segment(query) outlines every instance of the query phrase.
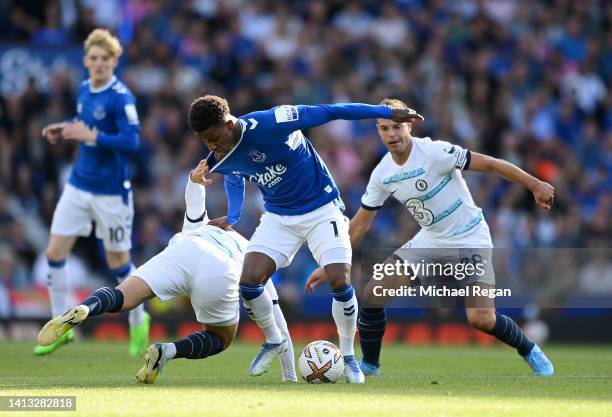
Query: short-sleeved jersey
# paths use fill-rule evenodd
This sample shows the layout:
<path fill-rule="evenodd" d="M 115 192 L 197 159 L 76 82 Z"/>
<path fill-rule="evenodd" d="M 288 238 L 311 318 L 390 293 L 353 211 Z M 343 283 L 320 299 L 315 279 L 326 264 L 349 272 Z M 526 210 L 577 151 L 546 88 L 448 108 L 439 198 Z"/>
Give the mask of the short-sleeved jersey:
<path fill-rule="evenodd" d="M 140 128 L 134 97 L 125 85 L 114 76 L 107 85 L 97 88 L 93 88 L 89 80 L 84 81 L 80 86 L 77 93 L 77 118 L 90 128 L 96 129 L 99 133 L 96 142 L 81 142 L 78 156 L 75 162 L 69 181 L 73 185 L 78 188 L 96 194 L 102 194 L 113 195 L 124 194 L 131 188 L 128 155 L 138 148 Z"/>
<path fill-rule="evenodd" d="M 327 167 L 301 130 L 319 125 L 335 119 L 357 120 L 367 118 L 391 118 L 391 111 L 389 107 L 351 103 L 342 104 L 307 106 L 301 105 L 295 106 L 289 105 L 279 106 L 269 110 L 250 113 L 238 119 L 242 129 L 242 136 L 236 146 L 221 160 L 217 162 L 212 154 L 208 160 L 211 171 L 240 177 L 257 185 L 263 194 L 265 210 L 280 215 L 298 215 L 308 213 L 334 200 L 343 209 L 338 189 Z"/>
<path fill-rule="evenodd" d="M 411 151 L 407 161 L 402 165 L 396 164 L 389 152 L 384 156 L 372 173 L 365 193 L 362 198 L 362 207 L 370 210 L 380 208 L 390 195 L 405 206 L 421 227 L 425 237 L 436 247 L 492 247 L 490 234 L 481 209 L 476 206 L 460 171 L 469 167 L 471 155 L 468 150 L 444 141 L 433 141 L 429 138 L 413 138 Z"/>

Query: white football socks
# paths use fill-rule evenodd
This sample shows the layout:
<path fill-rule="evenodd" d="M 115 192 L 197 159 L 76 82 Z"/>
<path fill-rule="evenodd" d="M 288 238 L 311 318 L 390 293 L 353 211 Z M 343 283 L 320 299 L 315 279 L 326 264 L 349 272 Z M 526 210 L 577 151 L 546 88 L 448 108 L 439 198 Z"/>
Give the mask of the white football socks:
<path fill-rule="evenodd" d="M 163 361 L 167 361 L 171 360 L 175 357 L 177 352 L 176 345 L 172 342 L 168 343 L 163 343 L 162 352 L 162 359 Z"/>
<path fill-rule="evenodd" d="M 295 363 L 294 350 L 287 324 L 282 311 L 278 304 L 273 304 L 273 310 L 275 321 L 283 336 L 287 341 L 288 346 L 286 351 L 282 352 L 279 356 L 281 367 L 283 381 L 297 381 L 297 377 L 295 367 Z"/>
<path fill-rule="evenodd" d="M 334 297 L 332 304 L 332 314 L 337 327 L 337 329 L 339 336 L 339 347 L 343 356 L 350 356 L 354 355 L 354 348 L 353 344 L 357 325 L 357 311 L 358 307 L 357 300 L 354 294 L 353 294 L 351 299 L 345 302 L 338 301 Z"/>
<path fill-rule="evenodd" d="M 279 328 L 276 323 L 273 312 L 273 305 L 272 300 L 267 291 L 263 291 L 259 296 L 251 300 L 246 300 L 243 296 L 243 301 L 245 306 L 249 312 L 250 317 L 255 321 L 264 333 L 267 343 L 277 344 L 283 342 L 283 336 Z"/>
<path fill-rule="evenodd" d="M 68 306 L 69 290 L 67 272 L 65 262 L 60 266 L 49 266 L 48 273 L 48 280 L 47 284 L 50 297 L 52 317 L 56 317 L 63 314 L 70 307 Z"/>

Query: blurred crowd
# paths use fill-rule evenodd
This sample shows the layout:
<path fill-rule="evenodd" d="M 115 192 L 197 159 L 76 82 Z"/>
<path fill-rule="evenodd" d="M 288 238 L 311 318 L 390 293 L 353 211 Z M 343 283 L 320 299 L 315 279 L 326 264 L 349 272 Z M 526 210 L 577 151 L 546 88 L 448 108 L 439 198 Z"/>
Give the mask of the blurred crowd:
<path fill-rule="evenodd" d="M 536 208 L 529 192 L 492 175 L 464 173 L 477 204 L 483 208 L 497 247 L 610 247 L 612 240 L 612 3 L 602 0 L 398 0 L 394 1 L 150 0 L 0 0 L 0 43 L 44 47 L 79 46 L 93 27 L 107 27 L 120 37 L 125 51 L 118 74 L 138 98 L 142 146 L 133 159 L 135 197 L 134 254 L 138 265 L 159 251 L 182 225 L 184 187 L 188 172 L 207 151 L 187 128 L 187 106 L 196 97 L 209 92 L 228 98 L 234 116 L 280 104 L 307 104 L 355 101 L 375 104 L 387 96 L 401 99 L 425 116 L 426 121 L 413 129 L 413 134 L 456 142 L 467 148 L 511 161 L 556 186 L 556 201 L 550 213 Z M 48 88 L 42 88 L 34 78 L 21 90 L 0 97 L 0 287 L 23 288 L 33 284 L 44 285 L 43 258 L 52 214 L 77 148 L 66 141 L 52 147 L 41 138 L 40 129 L 47 123 L 66 119 L 74 115 L 76 79 L 68 71 L 49 74 Z M 339 184 L 349 217 L 357 210 L 371 170 L 384 153 L 372 119 L 358 122 L 337 121 L 306 132 Z M 399 205 L 391 203 L 381 211 L 364 246 L 392 248 L 406 242 L 417 230 L 417 225 Z M 72 264 L 103 277 L 98 244 L 92 239 L 79 242 Z M 263 209 L 258 191 L 249 185 L 243 218 L 235 227 L 249 238 Z M 224 215 L 226 206 L 221 177 L 208 189 L 208 209 L 213 217 Z M 305 252 L 285 274 L 287 280 L 300 282 L 313 261 Z M 610 276 L 610 258 L 603 270 Z"/>

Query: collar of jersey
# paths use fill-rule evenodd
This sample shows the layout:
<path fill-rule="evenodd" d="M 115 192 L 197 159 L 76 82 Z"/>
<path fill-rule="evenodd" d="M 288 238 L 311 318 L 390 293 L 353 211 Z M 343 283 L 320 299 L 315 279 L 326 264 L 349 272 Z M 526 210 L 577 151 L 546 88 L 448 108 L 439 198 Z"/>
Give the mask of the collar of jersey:
<path fill-rule="evenodd" d="M 105 85 L 98 87 L 92 87 L 91 82 L 91 80 L 89 80 L 89 91 L 92 93 L 99 93 L 104 91 L 111 87 L 116 81 L 117 80 L 116 76 L 113 76 Z"/>
<path fill-rule="evenodd" d="M 244 136 L 244 133 L 246 129 L 246 122 L 241 119 L 238 119 L 239 124 L 240 122 L 241 128 L 241 134 L 240 138 L 238 142 L 222 160 L 218 161 L 215 165 L 210 171 L 211 173 L 215 171 L 223 162 L 229 158 L 232 153 L 238 148 Z"/>

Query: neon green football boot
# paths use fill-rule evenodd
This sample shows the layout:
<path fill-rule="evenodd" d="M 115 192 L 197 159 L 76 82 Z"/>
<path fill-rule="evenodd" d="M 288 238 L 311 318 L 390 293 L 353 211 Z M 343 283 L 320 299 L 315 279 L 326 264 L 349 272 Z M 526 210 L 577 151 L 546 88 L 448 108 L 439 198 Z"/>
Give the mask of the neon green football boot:
<path fill-rule="evenodd" d="M 66 344 L 70 343 L 74 341 L 74 330 L 70 329 L 62 336 L 56 341 L 50 345 L 44 346 L 37 344 L 34 349 L 34 354 L 37 356 L 42 356 L 50 354 L 60 347 Z"/>
<path fill-rule="evenodd" d="M 136 357 L 141 356 L 146 352 L 149 345 L 149 333 L 151 318 L 149 314 L 145 311 L 143 314 L 143 322 L 138 325 L 130 326 L 130 335 L 129 354 Z"/>

